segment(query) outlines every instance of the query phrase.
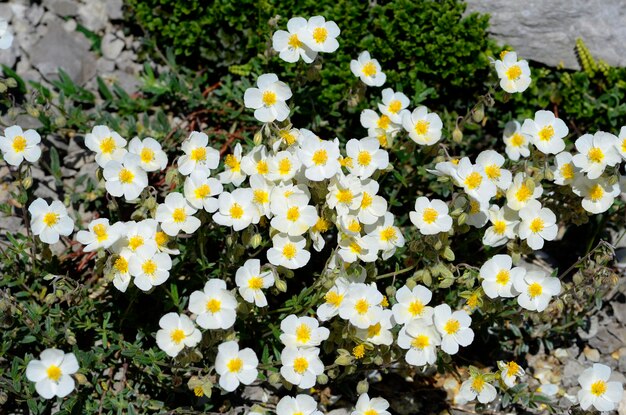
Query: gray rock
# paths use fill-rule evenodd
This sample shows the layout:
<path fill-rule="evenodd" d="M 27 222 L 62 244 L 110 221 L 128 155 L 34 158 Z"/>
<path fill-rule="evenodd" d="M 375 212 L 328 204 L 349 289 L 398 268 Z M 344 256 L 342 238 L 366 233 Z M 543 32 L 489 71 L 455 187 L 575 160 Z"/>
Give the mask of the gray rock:
<path fill-rule="evenodd" d="M 69 16 L 76 16 L 78 12 L 76 2 L 69 0 L 48 0 L 43 3 L 47 8 L 62 17 Z"/>
<path fill-rule="evenodd" d="M 124 47 L 124 41 L 115 37 L 112 33 L 108 33 L 102 38 L 101 47 L 102 53 L 104 57 L 110 60 L 114 60 L 118 58 Z"/>
<path fill-rule="evenodd" d="M 15 45 L 15 41 L 14 39 L 14 43 L 11 48 L 10 48 L 6 50 L 2 50 L 2 52 L 0 52 L 0 65 L 5 65 L 10 68 L 13 68 L 17 60 L 16 49 Z"/>
<path fill-rule="evenodd" d="M 106 11 L 108 15 L 109 19 L 114 20 L 123 19 L 123 4 L 122 0 L 107 0 L 106 5 Z"/>
<path fill-rule="evenodd" d="M 104 58 L 99 58 L 96 63 L 97 71 L 99 75 L 105 74 L 114 71 L 115 67 L 115 62 L 112 61 Z"/>
<path fill-rule="evenodd" d="M 44 7 L 37 5 L 33 5 L 28 9 L 27 13 L 27 17 L 30 22 L 33 26 L 35 26 L 39 23 L 42 18 L 44 14 Z"/>
<path fill-rule="evenodd" d="M 574 50 L 576 38 L 582 38 L 595 58 L 604 60 L 609 64 L 615 66 L 626 66 L 626 10 L 623 0 L 562 0 L 519 2 L 507 0 L 467 0 L 467 12 L 489 13 L 491 17 L 490 31 L 495 39 L 514 48 L 522 58 L 530 59 L 553 66 L 562 65 L 567 68 L 578 70 L 579 66 Z"/>
<path fill-rule="evenodd" d="M 13 12 L 10 4 L 6 3 L 2 3 L 4 4 L 0 4 L 0 18 L 2 18 L 10 22 L 13 16 Z"/>
<path fill-rule="evenodd" d="M 108 18 L 106 8 L 106 2 L 99 0 L 87 0 L 78 6 L 78 14 L 83 25 L 88 29 L 92 31 L 97 32 L 105 28 Z"/>
<path fill-rule="evenodd" d="M 626 325 L 626 303 L 622 303 L 614 301 L 610 303 L 611 307 L 612 307 L 614 316 L 616 317 L 618 321 L 624 325 Z"/>
<path fill-rule="evenodd" d="M 94 54 L 89 51 L 90 44 L 83 34 L 74 32 L 70 34 L 61 27 L 57 26 L 49 26 L 41 41 L 35 44 L 29 52 L 32 65 L 39 70 L 45 79 L 52 80 L 58 78 L 58 68 L 63 68 L 70 78 L 79 84 L 82 85 L 94 76 L 96 71 L 95 58 Z"/>
<path fill-rule="evenodd" d="M 75 19 L 69 19 L 63 23 L 63 25 L 64 29 L 68 32 L 72 32 L 76 30 L 78 25 Z"/>

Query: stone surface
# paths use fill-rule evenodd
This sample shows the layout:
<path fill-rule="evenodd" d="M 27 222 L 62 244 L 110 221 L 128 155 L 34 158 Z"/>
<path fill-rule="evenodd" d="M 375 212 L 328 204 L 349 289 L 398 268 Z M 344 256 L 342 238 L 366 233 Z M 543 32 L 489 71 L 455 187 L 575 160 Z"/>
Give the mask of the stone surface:
<path fill-rule="evenodd" d="M 578 69 L 579 67 L 574 50 L 575 42 L 578 37 L 582 38 L 593 56 L 597 59 L 602 59 L 614 66 L 626 66 L 626 9 L 624 0 L 532 0 L 527 2 L 504 0 L 468 0 L 467 12 L 489 13 L 491 17 L 490 31 L 499 43 L 509 45 L 516 50 L 521 57 L 544 63 L 552 66 L 563 65 L 567 68 Z"/>
<path fill-rule="evenodd" d="M 82 34 L 66 32 L 62 27 L 56 26 L 50 26 L 40 42 L 37 42 L 29 52 L 32 64 L 36 68 L 40 71 L 44 78 L 50 80 L 58 78 L 58 68 L 62 68 L 74 81 L 82 85 L 95 76 L 96 71 L 95 56 L 89 50 L 90 46 L 89 42 Z"/>
<path fill-rule="evenodd" d="M 44 2 L 44 5 L 49 9 L 61 16 L 76 16 L 78 11 L 77 6 L 75 2 L 70 0 L 49 0 Z"/>
<path fill-rule="evenodd" d="M 115 37 L 112 33 L 108 33 L 102 38 L 101 47 L 102 53 L 104 57 L 110 60 L 114 60 L 118 58 L 124 47 L 124 41 Z"/>

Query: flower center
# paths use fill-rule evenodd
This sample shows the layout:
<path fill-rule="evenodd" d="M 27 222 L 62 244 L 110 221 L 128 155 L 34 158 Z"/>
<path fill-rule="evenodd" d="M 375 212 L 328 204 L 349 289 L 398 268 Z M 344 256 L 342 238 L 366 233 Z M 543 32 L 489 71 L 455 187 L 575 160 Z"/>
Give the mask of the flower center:
<path fill-rule="evenodd" d="M 195 189 L 194 192 L 196 199 L 203 199 L 207 197 L 211 192 L 210 186 L 207 184 L 203 184 Z"/>
<path fill-rule="evenodd" d="M 485 384 L 485 382 L 483 378 L 481 376 L 477 376 L 477 377 L 473 379 L 472 384 L 472 389 L 477 392 L 480 393 L 482 390 Z"/>
<path fill-rule="evenodd" d="M 501 174 L 500 167 L 495 164 L 492 164 L 485 167 L 485 173 L 489 179 L 494 180 L 496 180 L 500 178 Z"/>
<path fill-rule="evenodd" d="M 506 74 L 507 78 L 510 80 L 516 80 L 521 76 L 522 72 L 521 68 L 519 66 L 515 65 L 507 69 Z"/>
<path fill-rule="evenodd" d="M 347 229 L 351 232 L 356 233 L 360 233 L 361 229 L 362 228 L 360 223 L 356 220 L 352 220 L 348 226 Z"/>
<path fill-rule="evenodd" d="M 499 221 L 495 221 L 493 225 L 494 231 L 496 234 L 503 235 L 506 229 L 506 224 L 504 221 L 500 220 Z"/>
<path fill-rule="evenodd" d="M 343 190 L 338 190 L 336 198 L 337 198 L 338 202 L 345 204 L 349 204 L 352 202 L 353 198 L 353 194 L 351 190 L 347 189 L 341 189 Z"/>
<path fill-rule="evenodd" d="M 271 91 L 264 91 L 262 96 L 262 100 L 265 105 L 269 107 L 269 106 L 273 106 L 277 101 L 277 97 L 275 92 Z"/>
<path fill-rule="evenodd" d="M 256 165 L 257 173 L 263 175 L 267 174 L 269 170 L 267 162 L 264 160 L 259 160 Z"/>
<path fill-rule="evenodd" d="M 358 155 L 357 160 L 358 164 L 362 166 L 367 166 L 371 163 L 372 157 L 369 151 L 360 151 Z"/>
<path fill-rule="evenodd" d="M 592 162 L 597 163 L 601 163 L 605 157 L 603 152 L 600 148 L 596 147 L 593 147 L 589 150 L 588 155 L 588 159 Z"/>
<path fill-rule="evenodd" d="M 477 188 L 481 185 L 482 181 L 482 176 L 480 173 L 476 172 L 472 172 L 466 177 L 465 182 L 464 182 L 468 189 L 473 190 Z"/>
<path fill-rule="evenodd" d="M 359 299 L 355 304 L 354 308 L 357 313 L 361 315 L 362 315 L 368 312 L 370 306 L 367 300 L 365 299 Z"/>
<path fill-rule="evenodd" d="M 126 274 L 128 271 L 128 261 L 124 258 L 122 257 L 118 257 L 120 258 L 117 258 L 114 264 L 114 268 L 121 274 Z"/>
<path fill-rule="evenodd" d="M 328 30 L 324 27 L 318 27 L 313 30 L 313 38 L 316 43 L 324 43 L 326 40 L 328 36 Z"/>
<path fill-rule="evenodd" d="M 142 270 L 145 274 L 149 275 L 153 275 L 157 269 L 157 267 L 156 263 L 152 260 L 146 260 L 142 265 Z"/>
<path fill-rule="evenodd" d="M 294 359 L 293 363 L 294 371 L 299 374 L 303 374 L 308 368 L 309 364 L 306 358 L 302 357 L 298 357 Z"/>
<path fill-rule="evenodd" d="M 267 191 L 260 189 L 256 189 L 258 190 L 254 190 L 253 195 L 254 193 L 254 202 L 257 204 L 261 205 L 265 204 L 269 202 L 269 195 Z"/>
<path fill-rule="evenodd" d="M 140 157 L 141 161 L 144 163 L 149 163 L 153 161 L 155 156 L 155 154 L 153 150 L 149 148 L 145 147 L 141 150 Z"/>
<path fill-rule="evenodd" d="M 327 232 L 330 228 L 330 222 L 326 220 L 323 218 L 319 218 L 314 226 L 314 231 L 321 233 Z"/>
<path fill-rule="evenodd" d="M 423 334 L 420 334 L 412 340 L 411 344 L 412 346 L 413 347 L 421 350 L 429 346 L 430 345 L 430 341 L 429 337 Z"/>
<path fill-rule="evenodd" d="M 204 147 L 199 147 L 192 150 L 191 153 L 190 157 L 193 161 L 198 162 L 207 160 L 206 159 L 206 148 Z"/>
<path fill-rule="evenodd" d="M 371 206 L 373 201 L 373 197 L 368 193 L 367 192 L 363 192 L 363 195 L 361 205 L 361 209 L 365 209 Z"/>
<path fill-rule="evenodd" d="M 589 193 L 589 197 L 590 197 L 592 201 L 596 202 L 602 198 L 604 194 L 604 191 L 601 185 L 597 184 L 596 184 L 590 189 Z"/>
<path fill-rule="evenodd" d="M 51 365 L 47 368 L 46 373 L 48 378 L 56 382 L 58 382 L 62 375 L 62 371 L 61 370 L 58 366 L 54 365 Z"/>
<path fill-rule="evenodd" d="M 185 338 L 186 336 L 183 330 L 181 329 L 176 329 L 171 332 L 170 337 L 172 341 L 176 344 L 180 344 Z"/>
<path fill-rule="evenodd" d="M 528 286 L 528 294 L 531 298 L 531 299 L 541 295 L 543 291 L 543 288 L 539 283 L 535 282 Z"/>
<path fill-rule="evenodd" d="M 296 329 L 295 331 L 296 339 L 298 343 L 304 344 L 308 343 L 311 339 L 311 329 L 305 324 L 300 324 Z"/>
<path fill-rule="evenodd" d="M 105 154 L 110 154 L 116 149 L 116 145 L 114 139 L 111 137 L 106 137 L 101 141 L 99 146 L 102 153 Z"/>
<path fill-rule="evenodd" d="M 220 311 L 222 307 L 221 306 L 221 301 L 217 299 L 213 298 L 211 298 L 206 304 L 205 306 L 206 310 L 212 313 L 216 313 Z"/>
<path fill-rule="evenodd" d="M 97 241 L 100 242 L 104 241 L 108 239 L 107 228 L 104 224 L 100 223 L 101 224 L 97 224 L 93 227 L 93 231 L 96 236 Z"/>
<path fill-rule="evenodd" d="M 470 200 L 469 204 L 470 208 L 469 213 L 473 215 L 479 213 L 480 209 L 480 205 L 477 201 L 473 200 Z"/>
<path fill-rule="evenodd" d="M 536 218 L 532 220 L 530 225 L 530 229 L 533 233 L 537 233 L 542 231 L 545 227 L 545 222 L 540 218 Z"/>
<path fill-rule="evenodd" d="M 499 285 L 503 286 L 507 285 L 510 279 L 510 273 L 508 270 L 502 269 L 497 273 L 496 277 L 496 281 Z"/>
<path fill-rule="evenodd" d="M 394 241 L 398 238 L 397 237 L 396 230 L 392 227 L 388 227 L 381 231 L 380 235 L 380 239 L 385 242 Z"/>
<path fill-rule="evenodd" d="M 427 223 L 427 224 L 431 224 L 434 223 L 437 219 L 439 214 L 438 213 L 434 208 L 429 207 L 424 210 L 423 215 L 423 221 Z"/>
<path fill-rule="evenodd" d="M 394 100 L 389 103 L 388 108 L 389 112 L 396 114 L 401 110 L 402 106 L 401 102 L 398 100 Z"/>
<path fill-rule="evenodd" d="M 449 319 L 444 326 L 444 330 L 448 335 L 452 335 L 456 333 L 460 330 L 460 324 L 458 320 L 454 319 Z"/>
<path fill-rule="evenodd" d="M 422 314 L 424 309 L 424 304 L 419 300 L 415 300 L 410 303 L 410 304 L 408 308 L 409 311 L 414 317 Z"/>
<path fill-rule="evenodd" d="M 356 241 L 354 241 L 349 245 L 349 249 L 354 253 L 358 255 L 360 255 L 361 254 L 363 250 Z"/>
<path fill-rule="evenodd" d="M 389 117 L 388 116 L 383 114 L 384 115 L 381 115 L 377 122 L 377 125 L 379 129 L 386 130 L 389 126 L 391 121 Z"/>
<path fill-rule="evenodd" d="M 237 373 L 241 371 L 243 367 L 243 362 L 241 358 L 237 357 L 236 358 L 230 359 L 227 364 L 227 367 L 230 373 Z"/>
<path fill-rule="evenodd" d="M 144 244 L 144 240 L 142 236 L 135 235 L 129 238 L 129 246 L 133 251 Z"/>
<path fill-rule="evenodd" d="M 296 139 L 296 137 L 288 131 L 287 130 L 283 130 L 279 132 L 280 137 L 286 142 L 289 146 L 295 143 Z"/>
<path fill-rule="evenodd" d="M 292 168 L 292 164 L 290 160 L 287 158 L 282 158 L 278 163 L 278 171 L 280 175 L 284 176 L 290 173 Z"/>
<path fill-rule="evenodd" d="M 507 362 L 506 368 L 507 366 L 507 376 L 512 377 L 516 375 L 520 370 L 521 369 L 519 365 L 516 363 L 512 361 L 508 363 Z"/>
<path fill-rule="evenodd" d="M 313 163 L 318 166 L 327 164 L 328 158 L 328 154 L 326 150 L 322 149 L 315 151 L 312 158 Z"/>
<path fill-rule="evenodd" d="M 606 382 L 602 380 L 598 380 L 591 385 L 591 393 L 594 395 L 598 397 L 602 396 L 607 390 L 607 386 Z"/>
<path fill-rule="evenodd" d="M 516 199 L 520 202 L 524 202 L 528 200 L 531 197 L 532 193 L 530 189 L 526 184 L 522 184 L 515 194 Z"/>
<path fill-rule="evenodd" d="M 300 216 L 299 207 L 295 206 L 289 208 L 286 214 L 286 217 L 288 221 L 294 222 L 298 220 Z"/>
<path fill-rule="evenodd" d="M 234 155 L 230 154 L 228 155 L 227 155 L 224 162 L 225 164 L 231 171 L 238 172 L 240 171 L 240 161 Z"/>
<path fill-rule="evenodd" d="M 23 152 L 25 149 L 27 145 L 27 143 L 26 139 L 22 136 L 15 136 L 13 140 L 12 146 L 13 150 L 17 153 Z"/>
<path fill-rule="evenodd" d="M 293 34 L 289 37 L 288 44 L 291 48 L 300 48 L 304 45 L 303 44 L 299 39 L 297 35 L 298 34 Z"/>
<path fill-rule="evenodd" d="M 263 286 L 263 279 L 258 276 L 252 276 L 248 281 L 248 288 L 255 290 L 260 290 Z"/>
<path fill-rule="evenodd" d="M 566 179 L 573 179 L 575 175 L 574 173 L 574 169 L 572 163 L 566 163 L 560 168 L 560 172 L 563 178 Z"/>
<path fill-rule="evenodd" d="M 43 220 L 44 224 L 49 227 L 53 226 L 57 224 L 59 220 L 59 214 L 53 212 L 49 212 L 44 215 Z"/>
<path fill-rule="evenodd" d="M 364 411 L 363 415 L 379 415 L 379 414 L 375 409 L 371 408 Z"/>
<path fill-rule="evenodd" d="M 325 296 L 324 298 L 326 302 L 334 306 L 335 307 L 339 307 L 341 304 L 343 300 L 344 296 L 337 293 L 337 292 L 333 291 L 329 291 Z"/>
<path fill-rule="evenodd" d="M 550 125 L 543 127 L 539 132 L 539 136 L 540 140 L 545 141 L 549 141 L 554 135 L 554 129 L 552 125 Z"/>
<path fill-rule="evenodd" d="M 524 137 L 519 133 L 515 133 L 511 138 L 511 142 L 512 146 L 516 147 L 520 147 L 521 146 L 525 143 Z"/>
<path fill-rule="evenodd" d="M 168 237 L 164 232 L 160 231 L 157 231 L 155 235 L 155 241 L 159 247 L 161 247 L 165 246 L 168 242 L 169 238 Z"/>
<path fill-rule="evenodd" d="M 296 246 L 292 243 L 288 243 L 283 246 L 282 252 L 284 257 L 289 260 L 293 259 L 296 255 L 297 251 Z"/>
<path fill-rule="evenodd" d="M 370 338 L 375 337 L 379 335 L 381 331 L 381 324 L 379 323 L 374 324 L 376 325 L 372 325 L 368 327 L 368 337 Z"/>
<path fill-rule="evenodd" d="M 419 135 L 424 135 L 428 132 L 429 126 L 429 122 L 424 120 L 419 120 L 415 125 L 415 132 Z"/>
<path fill-rule="evenodd" d="M 242 207 L 238 204 L 234 202 L 230 208 L 230 216 L 234 219 L 241 219 L 244 213 L 244 211 Z"/>
<path fill-rule="evenodd" d="M 173 221 L 177 223 L 181 223 L 185 221 L 187 216 L 185 212 L 184 208 L 175 208 L 172 214 Z"/>
<path fill-rule="evenodd" d="M 133 182 L 134 176 L 133 172 L 125 168 L 122 168 L 119 173 L 118 177 L 120 182 L 124 184 L 129 184 Z"/>
<path fill-rule="evenodd" d="M 375 65 L 372 61 L 368 61 L 362 68 L 362 71 L 365 76 L 370 77 L 376 75 L 377 71 Z"/>

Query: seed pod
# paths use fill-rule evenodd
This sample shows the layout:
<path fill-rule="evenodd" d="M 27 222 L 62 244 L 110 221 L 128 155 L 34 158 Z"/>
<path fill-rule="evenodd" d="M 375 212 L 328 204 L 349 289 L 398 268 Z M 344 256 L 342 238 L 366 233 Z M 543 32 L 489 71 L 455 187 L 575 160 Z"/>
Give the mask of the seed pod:
<path fill-rule="evenodd" d="M 369 383 L 365 379 L 358 382 L 356 389 L 357 394 L 360 395 L 361 395 L 368 392 L 369 388 Z"/>

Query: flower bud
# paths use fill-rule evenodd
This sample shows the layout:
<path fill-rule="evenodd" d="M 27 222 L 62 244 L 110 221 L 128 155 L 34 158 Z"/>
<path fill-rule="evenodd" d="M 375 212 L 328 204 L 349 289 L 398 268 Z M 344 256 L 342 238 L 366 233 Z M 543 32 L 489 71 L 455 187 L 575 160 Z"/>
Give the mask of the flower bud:
<path fill-rule="evenodd" d="M 66 118 L 62 116 L 59 116 L 54 119 L 54 121 L 55 125 L 60 128 L 64 127 L 66 124 Z"/>
<path fill-rule="evenodd" d="M 29 176 L 27 177 L 25 177 L 22 181 L 22 185 L 25 189 L 29 189 L 32 186 L 33 182 L 33 178 Z"/>
<path fill-rule="evenodd" d="M 476 107 L 472 114 L 472 118 L 476 123 L 480 123 L 484 118 L 484 105 L 481 103 L 476 106 Z"/>
<path fill-rule="evenodd" d="M 275 285 L 278 290 L 282 292 L 286 292 L 287 290 L 287 284 L 284 280 L 280 279 L 276 279 L 275 284 Z"/>
<path fill-rule="evenodd" d="M 461 143 L 463 138 L 463 134 L 457 125 L 454 130 L 452 134 L 452 138 L 455 143 Z"/>
<path fill-rule="evenodd" d="M 80 373 L 75 373 L 73 376 L 79 385 L 86 385 L 88 382 L 86 376 Z"/>
<path fill-rule="evenodd" d="M 385 291 L 388 298 L 396 297 L 395 296 L 396 292 L 396 288 L 395 287 L 391 285 L 392 286 L 388 286 Z"/>
<path fill-rule="evenodd" d="M 38 118 L 40 114 L 40 113 L 39 109 L 31 105 L 27 105 L 26 108 L 27 113 L 32 117 L 34 118 Z"/>
<path fill-rule="evenodd" d="M 249 245 L 252 249 L 254 249 L 258 248 L 261 244 L 263 240 L 262 235 L 258 233 L 256 233 L 250 238 Z"/>
<path fill-rule="evenodd" d="M 340 366 L 347 366 L 352 364 L 354 360 L 354 358 L 352 356 L 348 355 L 342 355 L 338 357 L 337 357 L 334 363 Z"/>
<path fill-rule="evenodd" d="M 261 132 L 262 131 L 259 131 L 255 133 L 253 140 L 255 146 L 260 146 L 263 140 L 263 136 Z"/>
<path fill-rule="evenodd" d="M 270 374 L 268 378 L 270 384 L 275 385 L 280 385 L 282 382 L 282 377 L 279 372 L 274 372 Z"/>
<path fill-rule="evenodd" d="M 328 377 L 326 374 L 321 374 L 317 376 L 317 383 L 321 385 L 326 385 L 324 384 L 328 383 L 329 378 Z"/>
<path fill-rule="evenodd" d="M 466 223 L 467 217 L 468 216 L 467 213 L 464 212 L 460 214 L 457 220 L 459 225 L 464 225 L 462 224 Z"/>
<path fill-rule="evenodd" d="M 358 395 L 361 395 L 368 392 L 369 388 L 369 383 L 365 379 L 358 382 L 356 389 Z"/>
<path fill-rule="evenodd" d="M 0 93 L 5 93 L 7 90 L 8 89 L 6 84 L 4 82 L 0 82 Z"/>
<path fill-rule="evenodd" d="M 13 88 L 17 87 L 18 83 L 17 83 L 16 79 L 12 78 L 8 78 L 4 81 L 9 88 Z"/>

